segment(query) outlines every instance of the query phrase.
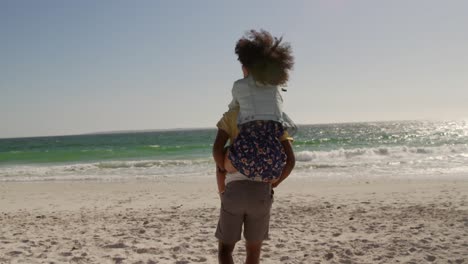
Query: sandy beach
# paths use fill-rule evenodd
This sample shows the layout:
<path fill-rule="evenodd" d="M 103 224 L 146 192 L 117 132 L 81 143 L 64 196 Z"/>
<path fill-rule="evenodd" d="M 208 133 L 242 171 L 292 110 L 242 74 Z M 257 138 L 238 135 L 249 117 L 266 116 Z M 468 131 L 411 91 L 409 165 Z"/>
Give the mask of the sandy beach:
<path fill-rule="evenodd" d="M 163 177 L 152 181 L 102 182 L 92 181 L 0 183 L 0 263 L 213 263 L 217 263 L 217 242 L 214 236 L 218 216 L 219 202 L 214 180 L 205 177 L 189 178 L 175 178 Z M 468 263 L 468 180 L 326 180 L 296 179 L 292 176 L 285 183 L 276 189 L 270 228 L 271 240 L 265 241 L 261 263 Z M 244 256 L 242 240 L 237 246 L 234 255 L 235 263 L 242 263 Z"/>

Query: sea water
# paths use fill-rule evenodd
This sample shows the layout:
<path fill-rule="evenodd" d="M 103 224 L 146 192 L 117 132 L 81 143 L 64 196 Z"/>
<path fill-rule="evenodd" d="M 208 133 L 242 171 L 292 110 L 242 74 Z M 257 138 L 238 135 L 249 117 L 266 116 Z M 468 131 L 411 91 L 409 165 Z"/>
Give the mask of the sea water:
<path fill-rule="evenodd" d="M 211 156 L 212 145 L 216 134 L 216 129 L 195 129 L 189 130 L 96 134 L 24 138 L 0 139 L 0 181 L 88 180 L 156 179 L 163 177 L 214 177 L 214 163 Z M 464 121 L 443 122 L 439 121 L 399 121 L 397 122 L 378 122 L 306 125 L 299 126 L 298 132 L 294 137 L 293 147 L 296 155 L 296 166 L 291 177 L 316 179 L 317 178 L 444 178 L 457 177 L 468 178 L 468 122 Z"/>

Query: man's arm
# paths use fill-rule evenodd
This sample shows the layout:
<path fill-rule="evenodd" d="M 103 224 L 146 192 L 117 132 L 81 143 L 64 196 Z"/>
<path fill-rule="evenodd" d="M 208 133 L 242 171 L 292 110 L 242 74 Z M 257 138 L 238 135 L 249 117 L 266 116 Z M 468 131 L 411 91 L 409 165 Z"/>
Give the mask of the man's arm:
<path fill-rule="evenodd" d="M 295 166 L 295 156 L 293 150 L 292 145 L 290 140 L 283 140 L 281 142 L 285 151 L 287 157 L 286 164 L 279 179 L 276 181 L 272 183 L 272 187 L 275 188 L 284 180 L 288 177 Z"/>
<path fill-rule="evenodd" d="M 214 160 L 216 164 L 216 173 L 218 189 L 219 193 L 225 192 L 224 191 L 225 187 L 225 183 L 226 171 L 224 168 L 224 155 L 225 157 L 224 147 L 229 138 L 229 136 L 224 130 L 220 129 L 218 129 L 216 137 L 213 146 L 212 153 Z"/>

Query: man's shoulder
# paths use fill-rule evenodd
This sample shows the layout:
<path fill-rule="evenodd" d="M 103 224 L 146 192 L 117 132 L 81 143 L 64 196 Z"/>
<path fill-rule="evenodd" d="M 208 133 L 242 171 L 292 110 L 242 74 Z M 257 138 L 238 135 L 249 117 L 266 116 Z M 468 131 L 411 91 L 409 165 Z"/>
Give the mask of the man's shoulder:
<path fill-rule="evenodd" d="M 220 120 L 218 121 L 217 126 L 218 128 L 223 130 L 229 134 L 232 134 L 236 131 L 233 131 L 237 123 L 237 118 L 239 111 L 238 107 L 225 112 Z"/>
<path fill-rule="evenodd" d="M 228 119 L 230 121 L 237 120 L 237 117 L 239 113 L 239 108 L 237 107 L 238 108 L 234 108 L 227 111 L 223 114 L 223 118 Z"/>

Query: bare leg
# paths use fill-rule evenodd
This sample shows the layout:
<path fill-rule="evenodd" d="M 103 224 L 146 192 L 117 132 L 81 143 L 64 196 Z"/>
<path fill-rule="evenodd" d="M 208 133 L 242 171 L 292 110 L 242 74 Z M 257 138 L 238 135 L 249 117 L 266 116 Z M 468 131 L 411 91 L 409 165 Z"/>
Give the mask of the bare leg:
<path fill-rule="evenodd" d="M 224 244 L 223 242 L 219 241 L 218 248 L 218 260 L 220 264 L 233 264 L 232 252 L 233 252 L 235 245 L 236 244 Z"/>
<path fill-rule="evenodd" d="M 252 242 L 247 241 L 246 244 L 246 249 L 247 253 L 246 260 L 245 264 L 257 264 L 259 263 L 261 251 L 262 241 Z"/>
<path fill-rule="evenodd" d="M 225 154 L 224 165 L 226 171 L 230 173 L 233 173 L 237 171 L 237 169 L 232 165 L 231 161 L 228 157 L 229 153 L 229 150 L 227 150 Z"/>

